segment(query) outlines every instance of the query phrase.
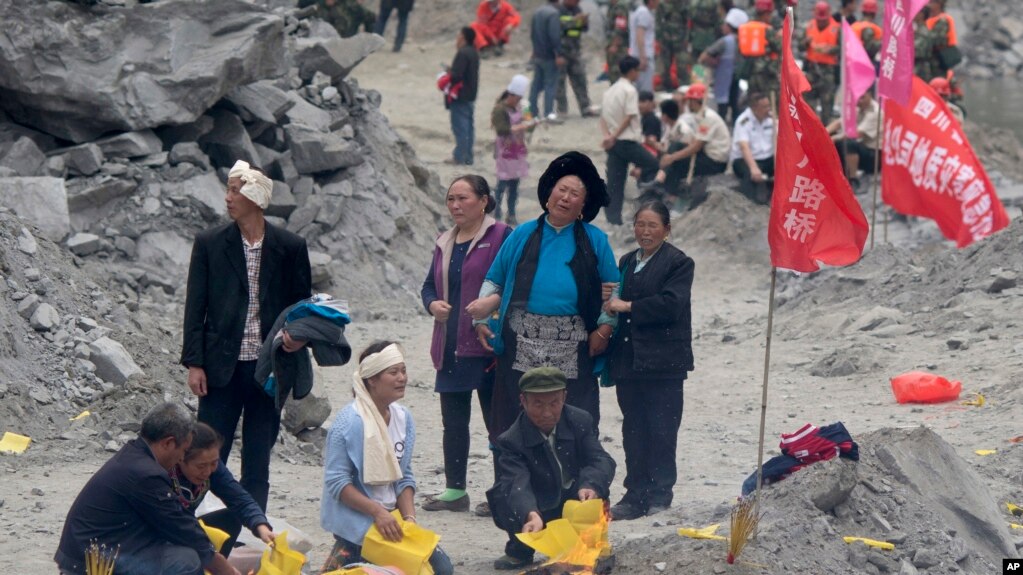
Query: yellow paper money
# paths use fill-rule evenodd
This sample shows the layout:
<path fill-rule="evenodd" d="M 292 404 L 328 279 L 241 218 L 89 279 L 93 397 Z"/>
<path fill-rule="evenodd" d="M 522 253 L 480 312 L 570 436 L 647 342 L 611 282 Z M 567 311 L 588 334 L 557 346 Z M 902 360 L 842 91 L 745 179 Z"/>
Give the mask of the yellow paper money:
<path fill-rule="evenodd" d="M 681 536 L 696 539 L 721 540 L 727 540 L 726 537 L 714 534 L 721 524 L 714 524 L 703 528 L 678 528 L 677 533 Z"/>

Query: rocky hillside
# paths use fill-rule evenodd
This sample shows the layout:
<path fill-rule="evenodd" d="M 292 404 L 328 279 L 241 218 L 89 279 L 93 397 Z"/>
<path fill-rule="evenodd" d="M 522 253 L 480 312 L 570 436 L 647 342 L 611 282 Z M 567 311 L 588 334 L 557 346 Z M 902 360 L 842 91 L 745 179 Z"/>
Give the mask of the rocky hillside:
<path fill-rule="evenodd" d="M 355 320 L 413 310 L 422 269 L 442 220 L 439 182 L 379 111 L 380 94 L 362 90 L 347 74 L 383 42 L 372 34 L 341 40 L 332 27 L 289 8 L 270 9 L 239 0 L 200 4 L 189 0 L 166 0 L 154 3 L 3 2 L 0 17 L 6 26 L 0 46 L 0 289 L 0 357 L 0 419 L 19 422 L 17 431 L 41 439 L 58 437 L 69 427 L 68 418 L 89 407 L 108 421 L 72 438 L 99 445 L 120 439 L 125 426 L 162 397 L 186 397 L 182 369 L 175 364 L 180 348 L 180 318 L 192 238 L 200 230 L 226 220 L 223 192 L 227 169 L 240 158 L 260 167 L 275 180 L 268 220 L 303 236 L 310 244 L 315 288 L 349 300 Z M 292 405 L 289 427 L 296 432 L 319 425 L 331 411 L 314 397 L 308 408 Z"/>

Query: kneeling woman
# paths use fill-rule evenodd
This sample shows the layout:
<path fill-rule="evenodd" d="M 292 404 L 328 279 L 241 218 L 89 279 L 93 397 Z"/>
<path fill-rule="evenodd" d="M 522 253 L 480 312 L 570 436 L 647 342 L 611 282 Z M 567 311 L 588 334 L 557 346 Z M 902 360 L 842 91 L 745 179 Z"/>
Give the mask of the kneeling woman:
<path fill-rule="evenodd" d="M 195 424 L 191 443 L 182 462 L 175 466 L 171 476 L 176 496 L 185 509 L 195 512 L 208 493 L 212 493 L 224 503 L 226 508 L 199 517 L 209 526 L 224 530 L 230 537 L 221 548 L 221 555 L 228 557 L 243 525 L 266 544 L 273 543 L 275 535 L 265 515 L 251 495 L 244 489 L 220 460 L 219 454 L 223 439 L 211 426 L 201 422 Z"/>
<path fill-rule="evenodd" d="M 396 402 L 404 397 L 407 381 L 406 368 L 401 348 L 394 342 L 375 342 L 361 353 L 359 366 L 353 378 L 355 400 L 339 412 L 329 430 L 326 442 L 324 484 L 321 509 L 321 526 L 335 535 L 336 544 L 321 572 L 339 569 L 350 563 L 362 562 L 361 550 L 366 533 L 373 524 L 390 541 L 400 541 L 403 535 L 400 525 L 390 513 L 397 508 L 405 521 L 415 522 L 414 496 L 416 485 L 411 465 L 415 439 L 415 426 L 410 412 Z M 436 575 L 448 575 L 455 571 L 448 556 L 438 547 L 428 561 Z"/>

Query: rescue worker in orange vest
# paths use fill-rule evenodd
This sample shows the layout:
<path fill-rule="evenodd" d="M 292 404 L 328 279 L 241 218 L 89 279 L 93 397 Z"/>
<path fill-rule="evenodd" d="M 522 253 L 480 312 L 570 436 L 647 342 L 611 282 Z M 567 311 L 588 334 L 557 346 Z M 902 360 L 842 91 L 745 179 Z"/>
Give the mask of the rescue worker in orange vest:
<path fill-rule="evenodd" d="M 748 94 L 759 93 L 771 97 L 772 106 L 776 106 L 779 89 L 780 59 L 782 48 L 781 27 L 776 25 L 777 15 L 774 9 L 773 0 L 755 0 L 754 6 L 755 14 L 754 19 L 740 26 L 738 32 L 739 51 L 743 58 L 739 71 L 739 77 L 748 81 Z"/>
<path fill-rule="evenodd" d="M 862 19 L 852 24 L 851 28 L 860 40 L 872 62 L 876 62 L 881 47 L 882 29 L 875 21 L 878 7 L 877 0 L 863 0 L 861 11 L 862 11 Z"/>
<path fill-rule="evenodd" d="M 946 103 L 955 119 L 962 125 L 965 118 L 965 114 L 964 110 L 952 101 L 953 91 L 951 83 L 947 78 L 941 77 L 936 77 L 928 83 L 935 91 Z"/>
<path fill-rule="evenodd" d="M 944 12 L 945 0 L 930 0 L 927 7 L 929 17 L 926 21 L 926 26 L 931 31 L 932 46 L 931 70 L 935 77 L 944 76 L 961 61 L 961 54 L 958 47 L 954 20 L 950 15 Z"/>
<path fill-rule="evenodd" d="M 476 33 L 475 45 L 481 57 L 485 58 L 491 55 L 502 55 L 504 46 L 510 39 L 511 32 L 521 24 L 521 16 L 512 5 L 505 0 L 481 0 L 477 10 L 477 19 L 471 26 Z"/>
<path fill-rule="evenodd" d="M 815 19 L 807 24 L 802 47 L 805 51 L 804 72 L 811 88 L 804 96 L 808 104 L 820 107 L 819 115 L 822 122 L 827 126 L 833 113 L 836 91 L 836 81 L 839 62 L 840 40 L 840 25 L 832 19 L 828 2 L 820 1 L 815 5 L 814 12 Z"/>

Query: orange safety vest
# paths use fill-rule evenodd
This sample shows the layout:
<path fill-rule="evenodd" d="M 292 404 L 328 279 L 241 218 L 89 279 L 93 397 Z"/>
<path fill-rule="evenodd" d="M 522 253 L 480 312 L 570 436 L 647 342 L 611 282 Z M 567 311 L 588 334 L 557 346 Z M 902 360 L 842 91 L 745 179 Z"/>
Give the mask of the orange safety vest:
<path fill-rule="evenodd" d="M 939 19 L 947 19 L 948 25 L 948 29 L 947 46 L 957 46 L 957 39 L 954 19 L 946 13 L 942 13 L 926 20 L 926 25 L 928 30 L 932 30 Z"/>
<path fill-rule="evenodd" d="M 882 35 L 882 28 L 877 24 L 863 20 L 852 23 L 851 27 L 853 31 L 862 44 L 863 40 L 862 36 L 864 29 L 868 28 L 872 29 L 875 35 L 875 39 L 880 42 Z"/>
<path fill-rule="evenodd" d="M 812 62 L 829 65 L 838 65 L 839 57 L 837 53 L 828 54 L 819 52 L 820 48 L 838 47 L 839 39 L 839 25 L 829 18 L 829 24 L 824 30 L 820 30 L 817 24 L 816 20 L 810 22 L 807 27 L 807 36 L 810 41 L 806 59 Z"/>
<path fill-rule="evenodd" d="M 766 23 L 754 20 L 741 25 L 738 29 L 738 36 L 739 50 L 742 55 L 746 57 L 757 57 L 764 56 L 767 51 L 767 30 L 771 27 Z"/>

